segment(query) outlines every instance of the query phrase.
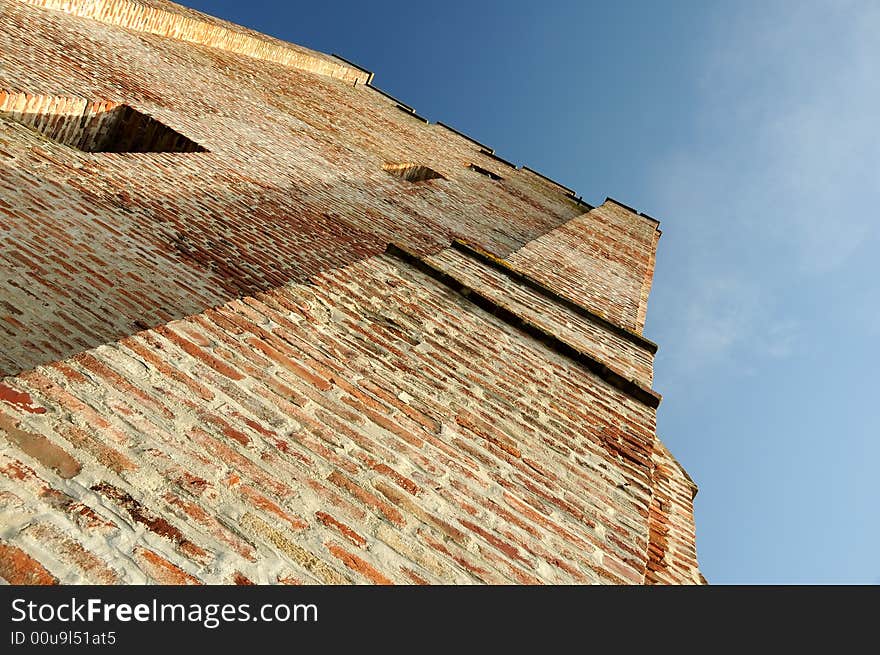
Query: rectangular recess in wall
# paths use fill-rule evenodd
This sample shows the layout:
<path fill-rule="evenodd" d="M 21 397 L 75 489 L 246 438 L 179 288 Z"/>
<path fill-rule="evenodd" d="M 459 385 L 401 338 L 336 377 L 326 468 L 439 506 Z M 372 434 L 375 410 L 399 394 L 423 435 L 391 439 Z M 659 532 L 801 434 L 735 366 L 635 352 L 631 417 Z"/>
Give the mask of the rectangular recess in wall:
<path fill-rule="evenodd" d="M 503 179 L 500 175 L 471 162 L 468 166 L 469 169 L 480 174 L 490 178 L 495 181 L 499 181 Z"/>
<path fill-rule="evenodd" d="M 112 152 L 116 153 L 131 152 L 135 153 L 164 152 L 186 153 L 207 152 L 205 148 L 157 120 L 124 103 L 103 100 L 91 101 L 82 97 L 38 95 L 0 90 L 0 116 L 11 119 L 59 143 L 90 153 Z"/>
<path fill-rule="evenodd" d="M 390 174 L 413 183 L 426 181 L 436 179 L 447 179 L 443 175 L 432 169 L 426 166 L 410 162 L 404 163 L 388 163 L 383 166 L 383 170 Z"/>

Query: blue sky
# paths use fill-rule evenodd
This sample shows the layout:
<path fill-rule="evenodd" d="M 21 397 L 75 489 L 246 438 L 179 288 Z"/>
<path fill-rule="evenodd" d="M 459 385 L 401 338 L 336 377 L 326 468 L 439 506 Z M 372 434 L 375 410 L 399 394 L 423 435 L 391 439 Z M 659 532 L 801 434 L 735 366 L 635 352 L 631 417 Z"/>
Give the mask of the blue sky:
<path fill-rule="evenodd" d="M 185 0 L 185 4 L 320 51 L 339 54 L 377 73 L 374 82 L 433 121 L 441 120 L 494 147 L 501 156 L 540 171 L 574 189 L 595 205 L 610 195 L 662 220 L 663 231 L 645 335 L 660 343 L 654 387 L 665 396 L 659 412 L 659 434 L 701 487 L 696 506 L 699 560 L 712 583 L 880 583 L 880 515 L 876 468 L 880 458 L 877 382 L 880 305 L 878 274 L 880 190 L 880 74 L 880 4 L 873 2 L 700 2 L 483 1 L 286 3 Z"/>

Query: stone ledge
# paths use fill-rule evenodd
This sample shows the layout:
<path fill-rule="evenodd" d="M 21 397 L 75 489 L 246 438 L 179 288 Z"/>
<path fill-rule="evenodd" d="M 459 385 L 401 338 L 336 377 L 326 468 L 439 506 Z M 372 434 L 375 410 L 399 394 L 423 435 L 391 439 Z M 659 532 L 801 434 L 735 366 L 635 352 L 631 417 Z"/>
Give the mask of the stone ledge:
<path fill-rule="evenodd" d="M 611 202 L 631 212 L 636 215 L 646 219 L 651 222 L 656 224 L 659 226 L 660 222 L 659 220 L 645 213 L 639 211 L 630 206 L 623 203 L 611 197 L 606 197 L 606 202 Z"/>

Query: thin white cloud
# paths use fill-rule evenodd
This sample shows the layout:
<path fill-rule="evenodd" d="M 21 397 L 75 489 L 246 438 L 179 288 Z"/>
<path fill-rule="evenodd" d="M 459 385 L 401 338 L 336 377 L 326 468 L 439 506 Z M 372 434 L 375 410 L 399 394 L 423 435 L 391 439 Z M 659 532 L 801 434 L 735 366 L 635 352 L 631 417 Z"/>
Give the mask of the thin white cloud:
<path fill-rule="evenodd" d="M 719 366 L 744 376 L 755 373 L 755 360 L 777 360 L 786 358 L 796 352 L 801 332 L 798 322 L 774 312 L 774 296 L 756 282 L 744 276 L 733 275 L 728 277 L 716 276 L 706 277 L 694 284 L 674 302 L 681 310 L 674 321 L 666 320 L 667 328 L 676 330 L 675 334 L 662 335 L 661 341 L 664 345 L 658 367 L 673 375 L 667 377 L 666 383 L 687 382 L 690 377 L 702 373 L 708 366 Z"/>
<path fill-rule="evenodd" d="M 696 144 L 670 153 L 657 162 L 653 186 L 659 214 L 676 217 L 671 230 L 667 228 L 658 258 L 658 275 L 664 275 L 664 266 L 676 266 L 675 279 L 683 287 L 667 293 L 654 305 L 667 334 L 657 335 L 673 349 L 669 355 L 681 375 L 719 362 L 736 362 L 744 373 L 760 358 L 784 358 L 798 352 L 800 328 L 797 320 L 780 309 L 789 293 L 804 293 L 815 280 L 843 274 L 854 259 L 863 258 L 876 246 L 880 232 L 880 130 L 877 126 L 880 103 L 880 4 L 875 2 L 785 3 L 741 4 L 741 15 L 721 21 L 705 41 L 711 48 L 702 64 Z"/>

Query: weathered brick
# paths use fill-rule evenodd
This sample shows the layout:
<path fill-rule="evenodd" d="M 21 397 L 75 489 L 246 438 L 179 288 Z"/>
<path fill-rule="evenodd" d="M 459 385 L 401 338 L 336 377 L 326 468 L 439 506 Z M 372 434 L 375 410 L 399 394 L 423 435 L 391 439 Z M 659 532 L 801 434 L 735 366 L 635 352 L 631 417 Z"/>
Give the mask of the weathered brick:
<path fill-rule="evenodd" d="M 17 423 L 9 416 L 0 412 L 0 434 L 4 435 L 9 442 L 17 447 L 23 452 L 37 460 L 44 466 L 54 471 L 62 478 L 71 478 L 79 474 L 82 465 L 62 449 L 40 434 L 36 434 L 20 428 Z"/>
<path fill-rule="evenodd" d="M 50 573 L 35 559 L 15 545 L 0 541 L 0 578 L 13 585 L 51 585 L 59 583 L 57 578 Z"/>
<path fill-rule="evenodd" d="M 364 547 L 366 544 L 366 539 L 348 526 L 341 522 L 325 512 L 319 511 L 315 513 L 316 518 L 324 525 L 336 530 L 357 547 Z"/>
<path fill-rule="evenodd" d="M 242 527 L 250 532 L 255 536 L 269 543 L 291 559 L 314 575 L 322 582 L 328 584 L 345 584 L 348 580 L 336 571 L 324 561 L 317 556 L 296 543 L 279 531 L 271 527 L 261 519 L 251 514 L 245 514 L 241 520 Z"/>
<path fill-rule="evenodd" d="M 136 546 L 133 552 L 134 560 L 151 581 L 168 585 L 196 585 L 203 584 L 197 578 L 187 573 L 181 568 L 155 552 L 147 548 Z"/>
<path fill-rule="evenodd" d="M 58 433 L 75 447 L 89 452 L 103 465 L 117 473 L 121 474 L 126 471 L 132 471 L 137 469 L 137 464 L 130 458 L 88 434 L 85 430 L 76 426 L 69 426 Z"/>
<path fill-rule="evenodd" d="M 377 510 L 395 525 L 402 526 L 406 523 L 402 514 L 389 504 L 383 501 L 377 496 L 371 492 L 364 489 L 353 480 L 336 471 L 329 475 L 327 479 L 338 487 L 346 491 L 364 504 Z"/>
<path fill-rule="evenodd" d="M 367 562 L 361 558 L 349 552 L 337 544 L 331 543 L 326 544 L 331 555 L 337 558 L 350 569 L 360 574 L 375 584 L 386 585 L 391 585 L 395 583 L 383 575 Z"/>
<path fill-rule="evenodd" d="M 118 573 L 109 566 L 96 554 L 88 550 L 78 541 L 57 527 L 49 523 L 37 522 L 29 525 L 21 532 L 24 536 L 32 538 L 44 548 L 54 553 L 58 558 L 80 570 L 86 581 L 92 584 L 117 584 L 121 581 Z"/>
<path fill-rule="evenodd" d="M 100 494 L 126 511 L 134 521 L 143 525 L 156 534 L 169 540 L 177 547 L 180 552 L 201 563 L 207 562 L 208 554 L 205 550 L 186 538 L 180 530 L 160 515 L 143 505 L 127 492 L 106 482 L 99 482 L 92 486 L 92 490 Z"/>
<path fill-rule="evenodd" d="M 17 390 L 0 382 L 0 401 L 7 403 L 18 409 L 31 413 L 38 414 L 42 414 L 47 411 L 44 407 L 35 406 L 32 399 L 28 393 Z"/>
<path fill-rule="evenodd" d="M 350 569 L 362 575 L 375 584 L 384 585 L 393 585 L 393 581 L 386 577 L 375 568 L 363 559 L 347 551 L 336 543 L 327 543 L 326 546 L 332 555 L 340 560 Z"/>

